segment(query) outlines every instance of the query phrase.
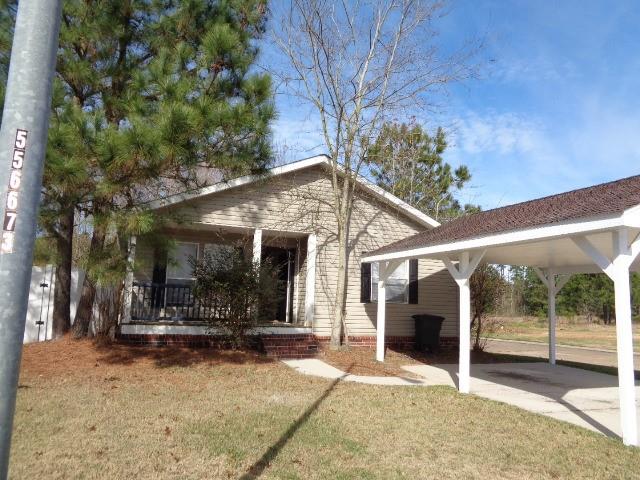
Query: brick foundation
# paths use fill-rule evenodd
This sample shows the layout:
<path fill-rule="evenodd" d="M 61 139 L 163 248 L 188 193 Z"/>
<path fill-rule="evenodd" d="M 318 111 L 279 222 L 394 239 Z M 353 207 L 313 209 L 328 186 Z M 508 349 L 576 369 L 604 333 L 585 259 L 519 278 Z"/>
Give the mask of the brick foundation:
<path fill-rule="evenodd" d="M 251 347 L 263 352 L 270 358 L 310 358 L 316 356 L 318 352 L 329 345 L 330 337 L 310 334 L 271 334 L 249 337 L 249 342 Z M 211 335 L 133 334 L 116 334 L 117 342 L 134 345 L 165 346 L 225 349 L 231 347 L 228 339 L 222 336 Z M 389 348 L 401 350 L 412 350 L 415 344 L 413 336 L 386 336 L 385 345 Z M 355 336 L 349 338 L 349 343 L 352 348 L 376 348 L 376 336 Z M 458 337 L 441 337 L 440 344 L 442 349 L 455 349 L 458 345 Z"/>

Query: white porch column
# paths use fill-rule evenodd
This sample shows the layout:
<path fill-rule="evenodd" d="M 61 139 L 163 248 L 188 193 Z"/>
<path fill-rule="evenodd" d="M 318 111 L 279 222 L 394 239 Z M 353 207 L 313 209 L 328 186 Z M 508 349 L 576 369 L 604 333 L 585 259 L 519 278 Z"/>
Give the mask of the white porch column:
<path fill-rule="evenodd" d="M 126 270 L 124 283 L 123 302 L 123 307 L 122 311 L 121 324 L 126 323 L 130 323 L 131 319 L 131 314 L 134 274 L 134 268 L 135 254 L 137 241 L 136 236 L 130 236 Z"/>
<path fill-rule="evenodd" d="M 315 295 L 316 273 L 316 261 L 317 239 L 316 234 L 309 234 L 307 241 L 306 275 L 305 284 L 305 325 L 309 326 L 313 326 L 315 307 Z"/>
<path fill-rule="evenodd" d="M 629 268 L 640 252 L 640 239 L 636 239 L 633 244 L 629 245 L 628 231 L 625 227 L 612 233 L 613 247 L 613 257 L 611 261 L 603 254 L 585 237 L 574 238 L 574 242 L 614 281 L 616 318 L 617 353 L 620 411 L 623 442 L 627 445 L 638 446 L 638 441 L 634 363 Z"/>
<path fill-rule="evenodd" d="M 262 230 L 257 228 L 254 232 L 253 241 L 253 252 L 252 257 L 254 263 L 259 265 L 261 263 L 262 241 Z"/>
<path fill-rule="evenodd" d="M 471 312 L 470 289 L 469 280 L 487 250 L 483 250 L 471 256 L 469 251 L 462 252 L 457 266 L 447 257 L 443 257 L 443 261 L 459 287 L 459 359 L 458 388 L 461 393 L 469 393 L 470 389 L 470 350 L 471 346 L 470 335 Z"/>

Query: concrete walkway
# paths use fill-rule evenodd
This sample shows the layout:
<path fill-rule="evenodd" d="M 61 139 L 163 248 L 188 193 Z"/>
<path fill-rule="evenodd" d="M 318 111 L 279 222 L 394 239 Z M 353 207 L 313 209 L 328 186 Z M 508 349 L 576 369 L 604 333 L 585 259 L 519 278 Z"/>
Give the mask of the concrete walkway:
<path fill-rule="evenodd" d="M 365 376 L 349 374 L 328 364 L 322 360 L 316 359 L 300 359 L 296 360 L 283 360 L 283 363 L 303 374 L 331 379 L 340 379 L 344 381 L 375 385 L 400 386 L 431 386 L 440 384 L 429 379 L 421 380 L 406 377 L 382 376 Z"/>
<path fill-rule="evenodd" d="M 471 366 L 471 393 L 489 399 L 506 403 L 611 436 L 620 437 L 621 432 L 618 397 L 617 377 L 590 371 L 562 366 L 552 366 L 547 363 L 475 364 Z M 288 365 L 303 374 L 367 384 L 402 386 L 422 386 L 445 385 L 455 387 L 457 380 L 457 365 L 413 365 L 402 368 L 425 379 L 421 381 L 403 377 L 373 377 L 348 374 L 318 359 L 304 359 L 283 361 Z M 640 387 L 636 388 L 640 399 Z"/>
<path fill-rule="evenodd" d="M 613 367 L 617 367 L 617 356 L 616 351 L 593 348 L 561 345 L 557 345 L 556 350 L 557 358 L 561 360 Z M 495 339 L 488 339 L 485 350 L 492 353 L 518 355 L 548 359 L 548 344 L 539 342 L 522 341 Z M 635 370 L 640 370 L 640 354 L 636 353 L 634 357 Z"/>

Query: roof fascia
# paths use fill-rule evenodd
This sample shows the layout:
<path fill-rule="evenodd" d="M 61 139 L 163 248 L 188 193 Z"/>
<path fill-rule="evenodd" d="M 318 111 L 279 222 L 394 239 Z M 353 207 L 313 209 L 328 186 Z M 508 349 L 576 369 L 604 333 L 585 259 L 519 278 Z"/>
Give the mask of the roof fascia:
<path fill-rule="evenodd" d="M 463 251 L 536 241 L 574 235 L 591 233 L 619 227 L 624 225 L 622 215 L 612 217 L 589 219 L 520 230 L 453 242 L 444 243 L 426 247 L 417 248 L 377 255 L 366 256 L 362 258 L 361 262 L 374 262 L 395 259 L 402 259 L 422 257 L 438 257 L 439 255 Z"/>

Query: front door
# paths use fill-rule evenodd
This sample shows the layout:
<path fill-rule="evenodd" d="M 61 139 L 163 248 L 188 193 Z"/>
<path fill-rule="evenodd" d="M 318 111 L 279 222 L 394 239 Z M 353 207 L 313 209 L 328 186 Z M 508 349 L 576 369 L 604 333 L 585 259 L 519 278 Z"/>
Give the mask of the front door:
<path fill-rule="evenodd" d="M 273 318 L 264 318 L 264 320 L 277 320 L 283 322 L 292 322 L 293 298 L 295 267 L 295 249 L 290 249 L 275 247 L 263 247 L 261 256 L 263 261 L 270 259 L 276 268 L 278 277 L 284 287 L 279 293 L 275 306 L 274 311 L 270 312 Z"/>

